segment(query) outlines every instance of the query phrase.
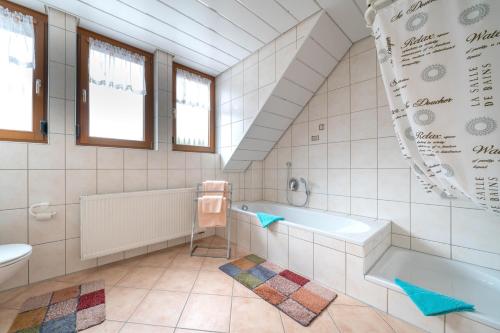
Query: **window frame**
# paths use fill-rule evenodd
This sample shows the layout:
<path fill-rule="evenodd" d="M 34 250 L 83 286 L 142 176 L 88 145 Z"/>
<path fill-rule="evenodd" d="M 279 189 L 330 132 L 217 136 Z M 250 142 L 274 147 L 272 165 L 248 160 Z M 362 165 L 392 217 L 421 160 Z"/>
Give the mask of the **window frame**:
<path fill-rule="evenodd" d="M 215 112 L 216 114 L 215 105 L 215 77 L 178 63 L 172 63 L 172 87 L 173 123 L 172 130 L 173 128 L 172 145 L 174 151 L 194 152 L 215 153 Z M 177 69 L 181 69 L 198 75 L 211 80 L 210 95 L 210 110 L 209 133 L 209 147 L 203 147 L 197 146 L 176 144 L 176 95 L 176 79 Z"/>
<path fill-rule="evenodd" d="M 28 132 L 24 131 L 0 129 L 0 141 L 14 141 L 23 142 L 48 143 L 47 128 L 47 107 L 48 93 L 47 95 L 48 79 L 47 67 L 48 59 L 48 49 L 47 45 L 48 41 L 48 19 L 47 15 L 8 1 L 0 0 L 0 6 L 10 10 L 22 13 L 33 17 L 35 36 L 35 60 L 36 66 L 33 72 L 32 92 L 33 96 L 32 115 L 32 131 Z M 36 94 L 36 84 L 37 80 L 41 80 L 40 94 Z"/>
<path fill-rule="evenodd" d="M 77 145 L 81 145 L 122 148 L 154 149 L 154 56 L 153 54 L 113 39 L 80 27 L 77 30 L 77 89 L 76 126 L 76 141 Z M 144 68 L 146 88 L 147 93 L 144 97 L 144 140 L 140 141 L 117 139 L 94 137 L 89 136 L 89 102 L 91 98 L 89 91 L 89 71 L 88 67 L 89 47 L 89 37 L 106 42 L 141 55 L 145 57 L 145 68 Z M 86 101 L 84 101 L 83 90 L 86 90 Z"/>

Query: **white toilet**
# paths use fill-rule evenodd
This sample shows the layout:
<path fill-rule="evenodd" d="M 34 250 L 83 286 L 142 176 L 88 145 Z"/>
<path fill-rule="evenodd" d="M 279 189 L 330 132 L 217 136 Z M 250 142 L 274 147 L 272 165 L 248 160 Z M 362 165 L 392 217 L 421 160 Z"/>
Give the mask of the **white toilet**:
<path fill-rule="evenodd" d="M 0 245 L 0 286 L 10 278 L 24 266 L 27 262 L 32 252 L 32 246 L 25 244 L 7 244 L 5 245 Z"/>

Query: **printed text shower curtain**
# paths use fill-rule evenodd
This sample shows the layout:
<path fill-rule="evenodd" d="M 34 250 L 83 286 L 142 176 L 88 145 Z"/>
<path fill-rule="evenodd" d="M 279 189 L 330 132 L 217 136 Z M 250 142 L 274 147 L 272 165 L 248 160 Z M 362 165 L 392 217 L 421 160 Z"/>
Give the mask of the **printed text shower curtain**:
<path fill-rule="evenodd" d="M 445 198 L 467 197 L 480 206 L 500 215 L 499 179 L 500 173 L 500 0 L 399 0 L 377 12 L 373 26 L 379 61 L 397 135 L 403 154 L 410 162 L 419 179 L 427 191 L 436 191 Z"/>

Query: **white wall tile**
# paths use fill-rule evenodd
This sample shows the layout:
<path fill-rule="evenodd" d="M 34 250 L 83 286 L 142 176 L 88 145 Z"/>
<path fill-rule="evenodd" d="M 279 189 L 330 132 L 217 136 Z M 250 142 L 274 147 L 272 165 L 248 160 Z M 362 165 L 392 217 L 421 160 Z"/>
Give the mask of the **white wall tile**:
<path fill-rule="evenodd" d="M 80 203 L 80 196 L 87 195 L 96 194 L 96 187 L 97 177 L 96 170 L 66 170 L 66 203 Z"/>
<path fill-rule="evenodd" d="M 373 48 L 367 51 L 350 57 L 350 65 L 351 83 L 359 82 L 367 80 L 376 77 L 376 50 Z"/>
<path fill-rule="evenodd" d="M 328 118 L 328 142 L 333 142 L 350 141 L 350 117 L 347 113 L 343 115 L 335 116 Z"/>
<path fill-rule="evenodd" d="M 418 238 L 450 244 L 450 208 L 443 206 L 426 205 L 418 204 L 412 204 L 411 213 L 411 235 Z"/>
<path fill-rule="evenodd" d="M 123 170 L 97 170 L 97 193 L 99 194 L 112 193 L 116 193 L 123 192 L 124 188 L 124 174 Z"/>
<path fill-rule="evenodd" d="M 401 201 L 410 202 L 410 169 L 378 169 L 378 198 L 384 200 L 388 200 Z"/>
<path fill-rule="evenodd" d="M 327 95 L 326 93 L 322 93 L 312 97 L 308 104 L 309 104 L 309 120 L 315 120 L 325 118 L 327 117 Z"/>
<path fill-rule="evenodd" d="M 377 169 L 351 169 L 351 195 L 354 197 L 368 198 L 377 199 Z"/>
<path fill-rule="evenodd" d="M 351 192 L 350 191 L 350 169 L 328 169 L 328 194 L 340 195 L 345 196 L 349 196 Z"/>
<path fill-rule="evenodd" d="M 312 278 L 314 273 L 313 270 L 313 243 L 308 242 L 294 237 L 289 237 L 289 265 L 290 269 L 298 273 Z"/>
<path fill-rule="evenodd" d="M 351 97 L 350 101 L 351 105 L 351 112 L 354 112 L 369 109 L 376 107 L 376 101 L 377 97 L 376 92 L 376 79 L 372 79 L 358 83 L 356 83 L 351 85 Z"/>
<path fill-rule="evenodd" d="M 376 168 L 378 163 L 377 162 L 377 139 L 366 139 L 368 140 L 351 141 L 351 168 Z"/>
<path fill-rule="evenodd" d="M 28 214 L 27 209 L 11 209 L 9 210 L 0 210 L 0 244 L 27 243 L 28 239 L 27 235 L 28 233 Z"/>
<path fill-rule="evenodd" d="M 70 239 L 66 240 L 66 272 L 71 273 L 82 270 L 98 266 L 97 265 L 97 259 L 81 260 L 80 241 L 79 237 L 74 239 Z"/>
<path fill-rule="evenodd" d="M 148 161 L 148 152 L 147 150 L 139 149 L 125 149 L 124 152 L 124 168 L 127 169 L 147 169 L 148 167 L 147 163 Z"/>
<path fill-rule="evenodd" d="M 345 278 L 346 274 L 345 259 L 345 254 L 335 250 L 316 244 L 314 246 L 314 279 L 330 288 L 344 292 L 345 292 Z"/>
<path fill-rule="evenodd" d="M 26 169 L 28 162 L 27 155 L 27 143 L 7 142 L 0 142 L 0 150 L 2 153 L 2 157 L 0 160 L 0 169 Z"/>
<path fill-rule="evenodd" d="M 33 246 L 32 254 L 29 261 L 29 269 L 30 273 L 29 278 L 29 282 L 31 283 L 47 279 L 65 274 L 65 240 L 42 244 Z"/>
<path fill-rule="evenodd" d="M 65 135 L 59 134 L 49 134 L 49 143 L 32 143 L 28 144 L 28 153 L 29 169 L 65 169 Z"/>
<path fill-rule="evenodd" d="M 351 139 L 354 140 L 366 139 L 377 138 L 377 109 L 372 109 L 370 110 L 360 111 L 351 113 Z"/>
<path fill-rule="evenodd" d="M 78 204 L 70 204 L 66 206 L 66 239 L 75 238 L 80 236 L 80 205 Z"/>
<path fill-rule="evenodd" d="M 31 205 L 37 203 L 47 202 L 53 205 L 65 204 L 65 170 L 29 170 L 29 204 Z"/>
<path fill-rule="evenodd" d="M 66 135 L 66 169 L 96 169 L 97 163 L 97 156 L 96 147 L 90 146 L 83 146 L 75 144 L 75 137 L 71 135 Z"/>
<path fill-rule="evenodd" d="M 0 210 L 7 209 L 22 208 L 27 207 L 27 170 L 0 170 L 0 188 L 4 189 L 0 193 Z"/>
<path fill-rule="evenodd" d="M 351 164 L 350 163 L 351 158 L 350 153 L 351 146 L 350 142 L 342 142 L 338 143 L 328 143 L 328 168 L 349 168 Z"/>
<path fill-rule="evenodd" d="M 251 252 L 263 258 L 267 258 L 267 251 L 268 251 L 267 247 L 268 241 L 267 230 L 263 228 L 259 225 L 255 225 L 251 224 Z"/>
<path fill-rule="evenodd" d="M 39 221 L 34 217 L 30 215 L 29 218 L 29 244 L 34 245 L 56 241 L 63 240 L 65 239 L 65 205 L 60 205 L 58 206 L 48 206 L 47 211 L 53 212 L 57 213 L 49 220 L 45 221 Z"/>
<path fill-rule="evenodd" d="M 148 170 L 124 170 L 124 192 L 142 191 L 147 190 L 147 176 Z"/>
<path fill-rule="evenodd" d="M 498 241 L 498 236 L 500 233 L 500 228 L 499 217 L 485 211 L 474 209 L 452 208 L 452 214 L 453 218 L 452 227 L 452 244 L 460 246 L 500 254 L 500 245 Z"/>
<path fill-rule="evenodd" d="M 282 267 L 288 267 L 288 235 L 277 232 L 268 231 L 268 260 Z"/>
<path fill-rule="evenodd" d="M 327 106 L 328 110 L 328 117 L 339 115 L 346 114 L 350 113 L 350 89 L 348 86 L 342 88 L 330 91 L 327 96 L 328 102 Z"/>
<path fill-rule="evenodd" d="M 328 145 L 326 144 L 319 144 L 317 145 L 311 145 L 309 148 L 309 168 L 314 168 L 312 169 L 321 168 L 327 168 L 327 157 Z"/>

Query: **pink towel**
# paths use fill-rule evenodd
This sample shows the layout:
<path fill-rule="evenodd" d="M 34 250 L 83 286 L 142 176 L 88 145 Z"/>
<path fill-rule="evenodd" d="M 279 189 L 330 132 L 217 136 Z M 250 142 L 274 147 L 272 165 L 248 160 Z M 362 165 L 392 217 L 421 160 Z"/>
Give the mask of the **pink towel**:
<path fill-rule="evenodd" d="M 198 199 L 201 201 L 202 205 L 202 213 L 220 213 L 220 212 L 222 208 L 223 199 L 222 195 L 205 195 Z"/>
<path fill-rule="evenodd" d="M 227 195 L 226 196 L 228 189 L 228 182 L 226 181 L 204 181 L 202 184 L 202 190 L 205 192 L 204 195 L 220 195 L 226 197 Z"/>
<path fill-rule="evenodd" d="M 219 196 L 205 196 L 198 199 L 198 221 L 199 227 L 205 228 L 210 227 L 225 227 L 227 222 L 226 215 L 227 206 L 227 202 L 226 198 Z M 210 212 L 213 211 L 218 211 L 219 212 Z M 217 209 L 219 205 L 219 209 Z"/>

